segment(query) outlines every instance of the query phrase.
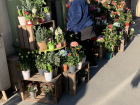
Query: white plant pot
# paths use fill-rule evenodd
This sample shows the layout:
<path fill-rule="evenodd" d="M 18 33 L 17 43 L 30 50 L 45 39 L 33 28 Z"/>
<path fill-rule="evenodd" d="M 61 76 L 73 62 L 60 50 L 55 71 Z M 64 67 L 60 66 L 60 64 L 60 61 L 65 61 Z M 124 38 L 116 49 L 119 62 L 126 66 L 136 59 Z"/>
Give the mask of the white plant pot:
<path fill-rule="evenodd" d="M 48 82 L 52 81 L 53 73 L 54 72 L 44 72 L 45 78 L 47 82 Z"/>
<path fill-rule="evenodd" d="M 51 21 L 52 17 L 51 19 L 51 13 L 44 13 L 46 23 L 47 21 Z"/>
<path fill-rule="evenodd" d="M 23 17 L 18 17 L 18 18 L 20 25 L 26 25 L 26 21 L 25 16 L 21 16 Z"/>
<path fill-rule="evenodd" d="M 30 70 L 26 71 L 22 71 L 23 78 L 25 79 L 29 79 L 30 77 Z"/>
<path fill-rule="evenodd" d="M 84 64 L 86 60 L 86 57 L 83 57 L 82 60 L 82 64 Z"/>
<path fill-rule="evenodd" d="M 80 70 L 82 67 L 82 62 L 80 62 L 76 65 L 76 69 Z"/>

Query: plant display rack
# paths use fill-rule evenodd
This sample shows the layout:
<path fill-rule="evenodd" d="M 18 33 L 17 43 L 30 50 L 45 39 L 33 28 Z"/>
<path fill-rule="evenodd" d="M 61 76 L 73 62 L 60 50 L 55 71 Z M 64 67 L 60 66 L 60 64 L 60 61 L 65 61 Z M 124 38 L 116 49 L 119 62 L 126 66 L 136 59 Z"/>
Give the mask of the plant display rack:
<path fill-rule="evenodd" d="M 80 70 L 76 70 L 74 73 L 70 73 L 67 69 L 67 71 L 63 72 L 63 92 L 70 95 L 75 96 L 78 91 L 89 81 L 89 73 L 90 71 L 86 74 L 85 83 L 82 83 L 77 86 L 76 85 L 76 78 L 78 75 L 78 73 L 81 69 Z M 85 69 L 88 68 L 89 70 L 90 63 L 88 62 L 86 62 L 82 65 L 82 69 Z"/>
<path fill-rule="evenodd" d="M 54 30 L 55 28 L 55 21 L 53 20 L 50 21 L 46 22 L 34 25 L 29 26 L 25 25 L 25 26 L 18 25 L 18 29 L 16 30 L 18 30 L 18 34 L 20 45 L 21 48 L 25 49 L 36 50 L 37 49 L 36 46 L 35 36 L 33 26 L 37 26 L 41 25 L 42 28 L 43 26 L 47 28 L 45 29 L 50 29 L 48 28 L 53 27 Z"/>
<path fill-rule="evenodd" d="M 54 84 L 54 87 L 52 95 L 52 101 L 47 101 L 45 97 L 45 94 L 41 93 L 40 88 L 40 83 L 45 82 L 46 82 L 45 77 L 40 75 L 38 73 L 36 74 L 29 79 L 25 80 L 19 80 L 20 93 L 21 95 L 22 101 L 30 101 L 43 103 L 50 104 L 57 104 L 58 100 L 60 97 L 62 93 L 62 74 L 60 74 L 51 81 L 52 82 L 49 82 Z M 35 99 L 31 99 L 29 95 L 29 93 L 27 89 L 27 85 L 30 83 L 33 82 L 36 84 L 37 84 L 36 98 Z"/>
<path fill-rule="evenodd" d="M 93 42 L 93 46 L 92 44 L 93 48 L 92 46 L 94 54 L 98 54 L 99 61 L 100 59 L 101 61 L 104 55 L 104 43 L 96 43 L 94 44 Z"/>
<path fill-rule="evenodd" d="M 50 51 L 55 51 L 60 50 L 66 47 L 67 46 L 64 46 L 60 48 L 56 48 L 53 50 L 47 50 L 41 51 L 35 50 L 39 52 L 40 55 L 43 51 L 45 54 Z"/>

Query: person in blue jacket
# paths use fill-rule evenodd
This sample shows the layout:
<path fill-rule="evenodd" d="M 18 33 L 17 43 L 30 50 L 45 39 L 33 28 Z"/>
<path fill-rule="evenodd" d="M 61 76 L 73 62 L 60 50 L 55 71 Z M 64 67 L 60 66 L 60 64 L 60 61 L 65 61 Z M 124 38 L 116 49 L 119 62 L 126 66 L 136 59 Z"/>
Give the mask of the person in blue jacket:
<path fill-rule="evenodd" d="M 70 0 L 70 6 L 68 11 L 67 22 L 67 26 L 66 24 L 67 31 L 74 33 L 75 33 L 75 38 L 74 38 L 79 44 L 83 46 L 83 49 L 87 57 L 87 60 L 90 61 L 90 65 L 92 65 L 89 67 L 96 67 L 98 66 L 94 59 L 92 51 L 92 47 L 90 43 L 90 38 L 96 37 L 96 35 L 94 31 L 94 21 L 92 20 L 88 5 L 85 0 Z"/>

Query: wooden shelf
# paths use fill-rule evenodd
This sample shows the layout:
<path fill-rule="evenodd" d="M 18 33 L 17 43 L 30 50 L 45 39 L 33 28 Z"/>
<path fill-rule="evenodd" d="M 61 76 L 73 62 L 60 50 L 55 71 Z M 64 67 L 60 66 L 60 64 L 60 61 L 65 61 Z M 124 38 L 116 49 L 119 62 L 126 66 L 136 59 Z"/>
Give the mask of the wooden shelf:
<path fill-rule="evenodd" d="M 60 48 L 56 48 L 53 50 L 45 50 L 41 51 L 35 50 L 39 52 L 40 55 L 41 53 L 42 52 L 47 53 L 47 52 L 59 50 L 65 48 L 67 46 L 64 46 Z"/>
<path fill-rule="evenodd" d="M 90 63 L 89 62 L 85 62 L 82 66 L 82 69 L 86 69 L 88 68 L 89 72 L 88 72 L 85 77 L 85 83 L 82 83 L 77 86 L 76 85 L 76 78 L 78 73 L 81 69 L 77 70 L 73 73 L 71 73 L 67 70 L 68 71 L 63 72 L 63 82 L 62 80 L 63 84 L 63 92 L 67 94 L 69 94 L 73 96 L 75 96 L 78 91 L 89 81 L 89 73 L 90 72 L 89 67 Z"/>
<path fill-rule="evenodd" d="M 28 81 L 34 81 L 43 82 L 47 82 L 45 78 L 46 77 L 38 74 L 40 73 L 36 73 L 36 74 L 31 77 L 31 78 L 25 80 Z M 51 83 L 55 83 L 61 75 L 60 73 L 59 75 L 52 80 Z"/>
<path fill-rule="evenodd" d="M 48 82 L 45 80 L 45 76 L 38 75 L 40 74 L 38 73 L 36 74 L 29 79 L 25 80 L 19 80 L 19 84 L 21 97 L 22 101 L 30 101 L 43 103 L 52 104 L 57 104 L 58 101 L 62 93 L 62 74 L 58 74 L 57 78 L 56 76 L 51 82 L 48 83 L 53 83 L 54 85 L 53 92 L 51 97 L 52 101 L 47 101 L 45 97 L 45 94 L 41 93 L 40 84 L 40 83 L 44 82 Z M 31 99 L 28 91 L 27 86 L 30 82 L 31 83 L 34 82 L 37 86 L 36 94 L 36 98 L 35 99 Z"/>
<path fill-rule="evenodd" d="M 41 94 L 39 95 L 34 99 L 31 99 L 30 96 L 25 99 L 25 101 L 29 101 L 36 102 L 44 103 L 55 104 L 55 100 L 53 98 L 52 101 L 47 101 L 44 94 Z"/>

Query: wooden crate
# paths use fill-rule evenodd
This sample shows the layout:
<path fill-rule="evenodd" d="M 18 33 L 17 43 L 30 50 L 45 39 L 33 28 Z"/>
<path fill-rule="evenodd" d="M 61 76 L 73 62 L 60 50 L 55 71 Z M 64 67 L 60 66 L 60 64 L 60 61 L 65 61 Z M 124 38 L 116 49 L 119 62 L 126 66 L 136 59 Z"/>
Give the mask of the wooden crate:
<path fill-rule="evenodd" d="M 20 47 L 25 49 L 36 50 L 37 48 L 36 49 L 36 44 L 34 32 L 33 26 L 39 27 L 37 26 L 41 25 L 41 27 L 46 27 L 46 29 L 50 29 L 48 28 L 53 27 L 55 30 L 55 22 L 56 21 L 52 20 L 51 21 L 43 23 L 42 23 L 35 25 L 28 26 L 26 25 L 24 26 L 18 25 L 18 29 L 16 30 L 18 30 L 18 34 L 20 45 Z"/>
<path fill-rule="evenodd" d="M 53 104 L 57 104 L 58 100 L 60 97 L 62 93 L 62 74 L 60 74 L 51 81 L 52 82 L 49 82 L 54 84 L 54 87 L 52 95 L 52 101 L 47 101 L 45 97 L 45 94 L 41 93 L 40 88 L 40 83 L 45 82 L 46 82 L 45 77 L 46 76 L 42 76 L 37 73 L 38 74 L 36 74 L 29 79 L 27 80 L 19 80 L 19 84 L 21 97 L 22 101 L 30 101 L 44 103 Z M 36 84 L 37 84 L 37 88 L 38 88 L 36 92 L 36 97 L 35 99 L 31 99 L 29 95 L 29 93 L 27 89 L 27 85 L 32 82 L 33 82 Z"/>
<path fill-rule="evenodd" d="M 125 40 L 124 44 L 127 45 L 127 40 L 128 34 L 129 26 L 125 26 L 124 38 Z"/>
<path fill-rule="evenodd" d="M 62 81 L 63 85 L 63 92 L 70 95 L 75 96 L 78 91 L 89 81 L 89 72 L 86 74 L 85 83 L 81 84 L 80 83 L 77 87 L 76 84 L 76 77 L 78 73 L 80 70 L 76 70 L 76 72 L 72 73 L 71 74 L 68 70 L 62 73 L 63 75 L 63 80 L 62 78 L 63 82 Z M 87 62 L 86 63 L 82 65 L 82 69 L 84 69 L 88 68 L 89 70 L 89 66 L 90 64 L 91 63 Z"/>
<path fill-rule="evenodd" d="M 94 54 L 94 56 L 99 58 L 99 60 L 103 60 L 102 59 L 104 55 L 104 43 L 98 44 L 99 43 L 95 43 L 94 45 L 93 43 L 93 49 L 92 50 Z"/>

